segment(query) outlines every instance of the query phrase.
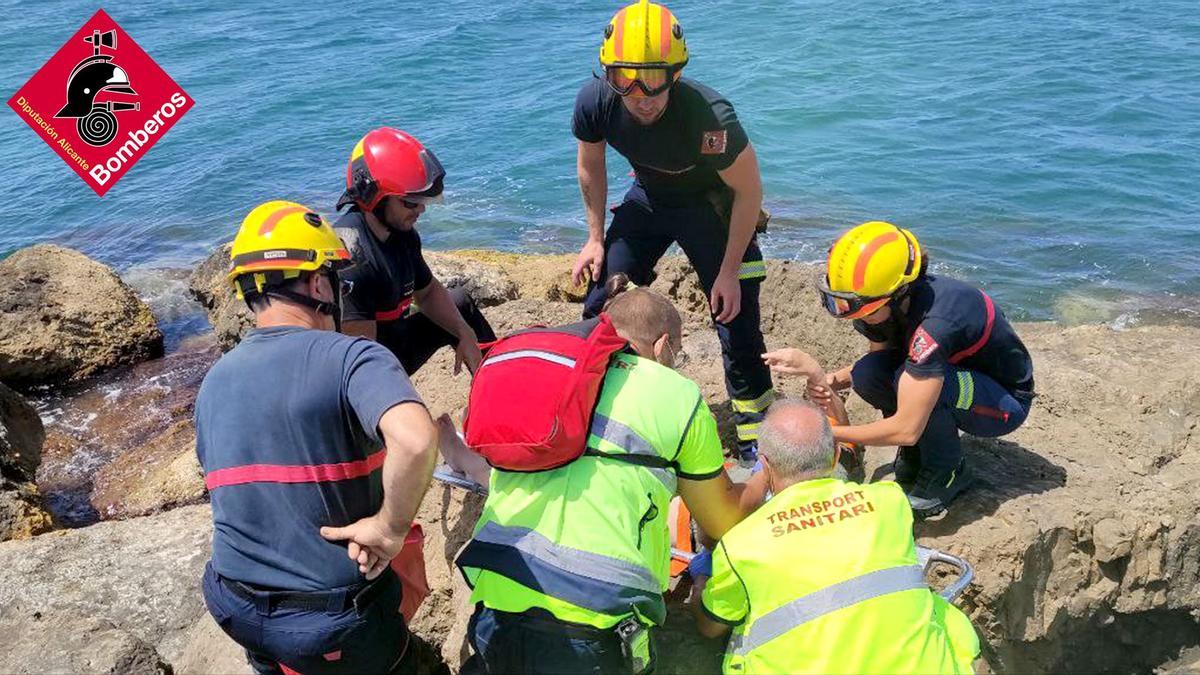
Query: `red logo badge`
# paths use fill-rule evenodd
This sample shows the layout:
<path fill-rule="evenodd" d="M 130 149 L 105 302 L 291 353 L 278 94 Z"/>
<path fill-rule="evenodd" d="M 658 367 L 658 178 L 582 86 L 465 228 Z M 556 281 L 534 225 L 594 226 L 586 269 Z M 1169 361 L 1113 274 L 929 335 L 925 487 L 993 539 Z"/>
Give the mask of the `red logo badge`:
<path fill-rule="evenodd" d="M 99 195 L 104 195 L 195 103 L 103 10 L 99 10 L 79 29 L 7 103 Z"/>
<path fill-rule="evenodd" d="M 721 154 L 725 152 L 727 144 L 727 133 L 725 129 L 714 131 L 705 131 L 703 135 L 702 142 L 701 153 L 706 155 Z"/>
<path fill-rule="evenodd" d="M 914 333 L 909 346 L 909 359 L 916 364 L 922 364 L 939 346 L 936 341 L 924 328 L 919 326 Z"/>

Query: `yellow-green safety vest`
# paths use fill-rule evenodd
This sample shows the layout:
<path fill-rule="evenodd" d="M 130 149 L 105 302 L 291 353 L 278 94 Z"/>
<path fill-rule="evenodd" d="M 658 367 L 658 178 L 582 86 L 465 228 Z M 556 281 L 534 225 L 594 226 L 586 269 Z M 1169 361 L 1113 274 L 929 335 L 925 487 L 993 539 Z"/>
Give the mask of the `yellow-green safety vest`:
<path fill-rule="evenodd" d="M 789 486 L 724 535 L 715 554 L 713 581 L 718 581 L 723 565 L 732 569 L 730 588 L 717 585 L 704 591 L 704 608 L 717 619 L 741 621 L 732 634 L 723 663 L 724 673 L 967 673 L 979 651 L 978 638 L 967 616 L 928 588 L 923 569 L 917 562 L 910 507 L 901 487 L 891 481 L 864 485 L 830 478 L 803 482 Z"/>
<path fill-rule="evenodd" d="M 670 548 L 667 521 L 669 501 L 676 492 L 676 470 L 667 464 L 677 458 L 693 415 L 711 417 L 694 382 L 651 360 L 621 352 L 610 363 L 592 418 L 588 443 L 589 451 L 647 460 L 645 465 L 587 454 L 558 469 L 529 473 L 493 470 L 487 500 L 472 539 L 456 561 L 473 592 L 470 600 L 499 611 L 522 612 L 535 607 L 545 609 L 561 620 L 608 628 L 634 613 L 647 624 L 660 625 L 667 614 L 663 597 L 669 581 Z"/>

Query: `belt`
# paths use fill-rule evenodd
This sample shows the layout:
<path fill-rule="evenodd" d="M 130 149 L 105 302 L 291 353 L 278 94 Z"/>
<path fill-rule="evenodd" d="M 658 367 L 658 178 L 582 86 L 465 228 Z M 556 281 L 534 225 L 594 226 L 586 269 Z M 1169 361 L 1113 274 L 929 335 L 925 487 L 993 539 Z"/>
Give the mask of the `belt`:
<path fill-rule="evenodd" d="M 496 610 L 490 610 L 503 622 L 517 623 L 536 631 L 564 636 L 573 639 L 598 640 L 612 640 L 618 637 L 614 628 L 604 629 L 589 625 L 564 621 L 556 617 L 551 613 L 541 608 L 532 608 L 520 613 L 513 613 Z"/>
<path fill-rule="evenodd" d="M 287 591 L 271 591 L 256 588 L 250 585 L 221 577 L 220 581 L 230 592 L 248 602 L 254 603 L 260 612 L 267 613 L 276 609 L 299 609 L 332 612 L 343 612 L 352 607 L 361 613 L 389 587 L 390 582 L 398 581 L 395 575 L 390 569 L 385 569 L 383 574 L 372 581 L 361 585 L 338 590 L 309 592 Z"/>

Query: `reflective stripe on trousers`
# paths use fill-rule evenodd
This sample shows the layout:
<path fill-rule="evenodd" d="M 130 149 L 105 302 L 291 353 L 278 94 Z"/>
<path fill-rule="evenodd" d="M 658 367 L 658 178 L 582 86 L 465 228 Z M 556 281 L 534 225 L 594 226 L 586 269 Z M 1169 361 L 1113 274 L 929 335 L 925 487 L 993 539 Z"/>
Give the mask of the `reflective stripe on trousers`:
<path fill-rule="evenodd" d="M 460 568 L 476 568 L 497 573 L 533 590 L 590 610 L 614 616 L 627 615 L 635 608 L 642 615 L 660 626 L 665 619 L 666 610 L 660 583 L 652 572 L 638 564 L 591 552 L 560 545 L 533 529 L 488 522 L 479 531 L 459 556 L 457 563 Z"/>
<path fill-rule="evenodd" d="M 801 597 L 775 609 L 754 622 L 747 633 L 731 638 L 728 648 L 729 652 L 738 656 L 744 656 L 755 649 L 803 624 L 828 614 L 877 597 L 897 592 L 920 589 L 928 590 L 923 568 L 916 565 L 910 565 L 882 569 L 835 584 Z"/>
<path fill-rule="evenodd" d="M 598 413 L 593 413 L 590 434 L 617 446 L 629 454 L 662 459 L 666 462 L 650 443 L 629 426 Z M 642 466 L 664 485 L 673 496 L 676 492 L 677 482 L 675 473 L 667 468 L 650 467 Z"/>

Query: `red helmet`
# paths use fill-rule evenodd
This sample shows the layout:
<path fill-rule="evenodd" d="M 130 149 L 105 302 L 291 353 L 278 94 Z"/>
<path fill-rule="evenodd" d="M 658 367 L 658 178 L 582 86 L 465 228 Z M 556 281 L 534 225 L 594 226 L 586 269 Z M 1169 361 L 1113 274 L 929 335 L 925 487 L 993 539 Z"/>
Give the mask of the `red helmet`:
<path fill-rule="evenodd" d="M 337 204 L 338 209 L 355 202 L 364 210 L 372 211 L 385 196 L 396 196 L 415 203 L 441 202 L 445 172 L 435 155 L 413 137 L 405 132 L 391 127 L 381 127 L 367 133 L 354 147 L 347 168 L 346 176 L 347 188 Z"/>

